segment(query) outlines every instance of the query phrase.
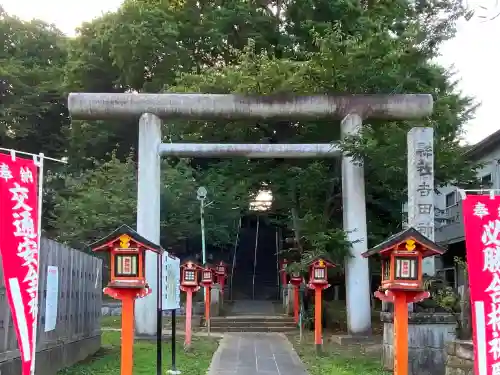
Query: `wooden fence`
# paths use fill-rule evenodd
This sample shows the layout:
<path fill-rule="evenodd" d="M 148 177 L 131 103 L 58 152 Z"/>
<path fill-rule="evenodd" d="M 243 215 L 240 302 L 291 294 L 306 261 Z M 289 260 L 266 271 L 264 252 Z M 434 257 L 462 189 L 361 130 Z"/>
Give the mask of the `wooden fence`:
<path fill-rule="evenodd" d="M 102 270 L 102 260 L 47 239 L 42 239 L 40 253 L 39 308 L 37 339 L 36 374 L 49 374 L 54 373 L 59 369 L 70 365 L 85 358 L 99 349 L 100 345 L 100 322 L 102 299 L 102 288 L 101 284 Z M 14 326 L 10 315 L 8 302 L 4 286 L 3 271 L 0 265 L 0 374 L 5 375 L 21 375 L 18 346 Z M 56 329 L 45 333 L 45 317 L 47 266 L 58 266 L 58 296 Z"/>

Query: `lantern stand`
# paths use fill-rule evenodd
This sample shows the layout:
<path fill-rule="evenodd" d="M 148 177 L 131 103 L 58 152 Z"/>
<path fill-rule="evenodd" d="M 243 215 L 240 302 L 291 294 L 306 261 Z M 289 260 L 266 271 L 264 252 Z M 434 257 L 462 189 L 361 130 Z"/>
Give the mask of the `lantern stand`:
<path fill-rule="evenodd" d="M 220 286 L 220 294 L 221 302 L 223 302 L 224 296 L 225 280 L 227 276 L 227 266 L 223 261 L 219 261 L 221 262 L 216 266 L 215 272 L 217 277 L 217 281 Z"/>
<path fill-rule="evenodd" d="M 205 307 L 205 320 L 207 328 L 208 333 L 210 336 L 210 300 L 211 302 L 210 293 L 210 289 L 213 285 L 213 272 L 214 274 L 213 268 L 206 263 L 202 269 L 202 278 L 200 284 L 204 287 Z"/>
<path fill-rule="evenodd" d="M 299 291 L 300 287 L 303 282 L 303 278 L 299 272 L 293 272 L 291 273 L 290 282 L 293 287 L 293 298 L 294 320 L 297 325 L 299 323 L 300 295 Z"/>
<path fill-rule="evenodd" d="M 150 294 L 151 290 L 145 280 L 145 254 L 146 250 L 160 254 L 164 251 L 160 246 L 153 243 L 141 236 L 127 225 L 123 225 L 107 236 L 90 245 L 92 251 L 105 251 L 110 253 L 110 281 L 103 292 L 111 297 L 122 301 L 121 355 L 121 375 L 132 375 L 133 365 L 134 323 L 134 305 L 135 299 L 144 297 Z"/>
<path fill-rule="evenodd" d="M 442 255 L 446 250 L 429 239 L 413 228 L 408 228 L 385 241 L 363 254 L 363 257 L 378 255 L 382 261 L 382 281 L 378 291 L 373 294 L 383 302 L 394 302 L 394 375 L 408 375 L 408 304 L 419 302 L 430 297 L 430 293 L 424 290 L 422 266 L 422 259 L 429 256 Z"/>
<path fill-rule="evenodd" d="M 287 273 L 286 269 L 288 262 L 286 258 L 284 258 L 280 263 L 280 269 L 279 274 L 280 272 L 280 278 L 281 286 L 282 290 L 285 290 L 286 285 L 288 284 L 287 279 Z M 282 298 L 284 298 L 284 292 L 282 292 Z"/>
<path fill-rule="evenodd" d="M 192 332 L 191 328 L 192 318 L 192 305 L 193 293 L 199 290 L 201 288 L 198 284 L 198 271 L 202 268 L 192 261 L 188 261 L 180 266 L 181 270 L 181 278 L 180 287 L 182 291 L 186 293 L 186 306 L 185 333 L 185 349 L 190 349 Z"/>
<path fill-rule="evenodd" d="M 308 288 L 314 290 L 315 294 L 314 306 L 315 314 L 314 320 L 315 332 L 315 341 L 316 353 L 320 355 L 323 343 L 322 334 L 322 290 L 327 288 L 331 285 L 328 282 L 328 268 L 337 266 L 331 262 L 322 258 L 318 258 L 309 264 L 309 279 Z"/>

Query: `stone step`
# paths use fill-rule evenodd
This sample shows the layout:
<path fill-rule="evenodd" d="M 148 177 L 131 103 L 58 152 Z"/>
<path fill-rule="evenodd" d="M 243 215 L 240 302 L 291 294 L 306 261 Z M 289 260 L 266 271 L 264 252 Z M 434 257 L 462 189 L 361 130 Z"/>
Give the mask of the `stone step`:
<path fill-rule="evenodd" d="M 258 326 L 236 327 L 213 327 L 211 324 L 211 332 L 269 332 L 282 332 L 289 333 L 294 332 L 298 329 L 285 326 Z"/>
<path fill-rule="evenodd" d="M 269 323 L 276 324 L 283 324 L 294 323 L 293 317 L 273 317 L 269 316 L 269 317 L 258 316 L 258 315 L 254 316 L 250 316 L 246 315 L 247 316 L 222 317 L 212 317 L 211 319 L 212 325 L 213 323 L 222 324 L 254 324 L 252 325 Z"/>
<path fill-rule="evenodd" d="M 295 324 L 294 320 L 256 320 L 236 320 L 224 321 L 218 320 L 211 318 L 211 324 L 221 326 L 240 326 L 251 325 L 255 326 L 262 325 L 291 325 Z"/>
<path fill-rule="evenodd" d="M 284 327 L 295 328 L 296 326 L 295 322 L 273 322 L 269 321 L 265 322 L 229 322 L 211 321 L 211 327 L 231 327 L 235 328 L 256 327 L 275 327 L 279 326 L 280 327 Z"/>

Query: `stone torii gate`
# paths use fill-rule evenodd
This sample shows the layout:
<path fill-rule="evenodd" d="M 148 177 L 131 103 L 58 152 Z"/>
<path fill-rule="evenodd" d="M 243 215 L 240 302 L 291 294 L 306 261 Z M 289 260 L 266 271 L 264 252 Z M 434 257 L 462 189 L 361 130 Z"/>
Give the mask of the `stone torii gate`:
<path fill-rule="evenodd" d="M 139 119 L 137 232 L 154 243 L 160 243 L 160 157 L 164 155 L 174 155 L 182 157 L 232 157 L 241 156 L 249 158 L 317 158 L 341 156 L 340 149 L 334 144 L 202 144 L 180 143 L 172 144 L 162 143 L 162 118 L 166 120 L 177 118 L 204 120 L 217 119 L 268 119 L 275 118 L 299 120 L 326 118 L 341 120 L 341 136 L 358 133 L 363 121 L 370 118 L 396 120 L 420 118 L 432 114 L 433 102 L 431 95 L 425 94 L 392 95 L 303 96 L 286 98 L 274 96 L 247 96 L 216 94 L 144 94 L 70 93 L 68 100 L 69 111 L 73 119 L 97 120 L 135 117 Z M 352 244 L 352 258 L 346 259 L 346 297 L 348 328 L 351 335 L 366 335 L 371 329 L 369 268 L 367 260 L 360 255 L 367 250 L 367 236 L 364 173 L 364 167 L 353 162 L 352 158 L 342 155 L 343 226 Z M 156 297 L 151 295 L 136 302 L 136 329 L 139 334 L 154 335 L 156 331 Z M 145 271 L 152 290 L 157 289 L 157 260 L 155 254 L 146 254 Z"/>

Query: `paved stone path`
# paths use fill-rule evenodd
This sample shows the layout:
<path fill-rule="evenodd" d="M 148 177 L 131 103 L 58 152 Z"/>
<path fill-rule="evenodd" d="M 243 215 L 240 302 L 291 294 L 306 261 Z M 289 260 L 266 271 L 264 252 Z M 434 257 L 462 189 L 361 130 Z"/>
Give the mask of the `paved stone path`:
<path fill-rule="evenodd" d="M 214 355 L 207 375 L 307 375 L 304 365 L 294 350 L 292 345 L 287 338 L 283 334 L 275 333 L 227 333 L 220 342 L 219 348 Z"/>

